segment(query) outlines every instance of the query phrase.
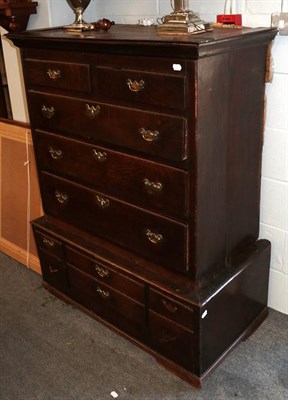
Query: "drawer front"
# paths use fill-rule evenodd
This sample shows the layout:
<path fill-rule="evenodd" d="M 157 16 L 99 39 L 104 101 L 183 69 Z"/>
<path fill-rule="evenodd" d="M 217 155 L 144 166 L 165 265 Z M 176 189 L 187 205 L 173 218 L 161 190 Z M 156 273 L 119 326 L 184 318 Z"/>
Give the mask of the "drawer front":
<path fill-rule="evenodd" d="M 63 258 L 63 247 L 62 243 L 53 237 L 50 236 L 35 229 L 34 234 L 37 246 L 38 249 L 46 250 L 45 251 L 50 253 L 59 258 Z"/>
<path fill-rule="evenodd" d="M 193 325 L 193 310 L 155 290 L 150 288 L 149 295 L 149 308 L 154 311 L 177 323 L 182 325 L 187 328 L 192 329 Z"/>
<path fill-rule="evenodd" d="M 105 265 L 97 260 L 88 257 L 69 247 L 66 247 L 66 259 L 68 264 L 72 265 L 88 274 L 112 288 L 124 293 L 128 296 L 139 302 L 144 303 L 144 284 L 141 283 L 124 275 Z"/>
<path fill-rule="evenodd" d="M 63 90 L 63 89 L 85 93 L 89 93 L 91 90 L 90 75 L 90 68 L 88 64 L 70 63 L 41 60 L 26 60 L 24 65 L 26 78 L 28 87 L 38 86 L 42 86 L 47 88 Z"/>
<path fill-rule="evenodd" d="M 106 67 L 98 66 L 93 69 L 93 82 L 94 90 L 106 98 L 112 101 L 116 100 L 122 100 L 138 104 L 145 104 L 160 107 L 164 107 L 182 110 L 186 108 L 185 95 L 185 77 L 172 75 L 132 70 L 120 69 L 122 70 Z"/>
<path fill-rule="evenodd" d="M 71 182 L 46 173 L 41 173 L 41 184 L 44 209 L 47 214 L 63 220 L 79 228 L 113 242 L 170 269 L 173 269 L 184 272 L 185 270 L 187 230 L 186 225 L 174 221 L 126 204 L 115 199 Z"/>
<path fill-rule="evenodd" d="M 82 182 L 92 186 L 97 190 L 116 197 L 128 202 L 175 217 L 185 218 L 186 209 L 186 188 L 187 174 L 181 170 L 120 153 L 107 149 L 77 141 L 57 135 L 37 131 L 34 142 L 36 148 L 41 169 L 52 171 L 58 174 L 78 179 Z"/>
<path fill-rule="evenodd" d="M 193 366 L 193 334 L 191 331 L 187 330 L 167 319 L 162 317 L 156 313 L 149 311 L 149 334 L 151 346 L 158 352 L 169 359 L 178 363 L 185 368 L 192 370 Z"/>
<path fill-rule="evenodd" d="M 92 311 L 118 328 L 138 338 L 143 338 L 145 327 L 145 315 L 144 306 L 132 300 L 121 293 L 112 289 L 100 282 L 91 278 L 77 269 L 72 267 L 68 268 L 69 279 L 71 290 L 71 297 L 80 304 Z"/>
<path fill-rule="evenodd" d="M 38 249 L 38 253 L 41 265 L 43 280 L 53 287 L 62 292 L 65 293 L 68 291 L 68 283 L 66 270 L 63 265 L 62 261 L 56 257 L 42 250 Z"/>
<path fill-rule="evenodd" d="M 52 95 L 37 92 L 28 92 L 30 108 L 31 122 L 34 127 L 46 130 L 57 130 L 95 139 L 100 141 L 145 153 L 176 161 L 180 161 L 186 158 L 186 121 L 183 117 L 178 117 L 165 114 L 154 113 L 123 107 L 119 107 L 97 102 Z"/>

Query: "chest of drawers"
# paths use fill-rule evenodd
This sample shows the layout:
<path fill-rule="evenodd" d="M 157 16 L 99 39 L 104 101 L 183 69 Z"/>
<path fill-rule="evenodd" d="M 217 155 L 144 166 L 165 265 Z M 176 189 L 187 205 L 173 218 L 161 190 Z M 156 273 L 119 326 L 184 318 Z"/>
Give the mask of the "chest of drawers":
<path fill-rule="evenodd" d="M 267 297 L 270 245 L 267 240 L 258 240 L 261 157 L 263 126 L 266 55 L 276 30 L 268 29 L 218 30 L 197 36 L 158 36 L 153 26 L 149 28 L 119 25 L 106 32 L 91 32 L 75 35 L 55 29 L 14 34 L 9 36 L 21 49 L 24 75 L 40 186 L 45 216 L 33 222 L 45 287 L 56 295 L 72 303 L 152 354 L 169 369 L 198 386 L 233 347 L 257 327 L 267 314 Z"/>

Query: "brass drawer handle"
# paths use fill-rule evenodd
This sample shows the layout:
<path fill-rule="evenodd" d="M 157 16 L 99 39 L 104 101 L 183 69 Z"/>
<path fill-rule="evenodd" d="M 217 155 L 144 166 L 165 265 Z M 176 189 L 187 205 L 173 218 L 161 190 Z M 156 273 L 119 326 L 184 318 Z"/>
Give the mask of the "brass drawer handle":
<path fill-rule="evenodd" d="M 48 68 L 47 73 L 47 74 L 51 80 L 56 80 L 60 79 L 61 75 L 61 71 L 58 69 L 52 69 Z"/>
<path fill-rule="evenodd" d="M 95 149 L 93 149 L 93 156 L 97 161 L 102 162 L 106 161 L 107 157 L 107 153 L 105 152 L 98 151 Z"/>
<path fill-rule="evenodd" d="M 41 110 L 43 117 L 47 119 L 51 119 L 55 114 L 55 110 L 53 106 L 49 107 L 48 107 L 44 105 L 42 105 Z"/>
<path fill-rule="evenodd" d="M 104 299 L 108 299 L 110 297 L 110 293 L 109 292 L 104 290 L 99 287 L 97 287 L 96 290 L 97 294 Z"/>
<path fill-rule="evenodd" d="M 57 273 L 59 270 L 56 268 L 51 267 L 53 266 L 49 266 L 49 272 L 52 273 Z"/>
<path fill-rule="evenodd" d="M 129 79 L 127 80 L 127 84 L 130 90 L 134 92 L 139 92 L 139 91 L 144 89 L 145 82 L 143 80 L 137 81 L 136 80 L 132 81 L 133 80 Z"/>
<path fill-rule="evenodd" d="M 163 188 L 163 187 L 162 183 L 158 182 L 155 182 L 151 181 L 147 178 L 146 177 L 143 181 L 145 189 L 149 194 L 156 194 L 161 192 Z"/>
<path fill-rule="evenodd" d="M 158 233 L 154 233 L 148 229 L 145 232 L 146 236 L 151 243 L 156 244 L 157 244 L 163 241 L 164 239 L 162 235 Z"/>
<path fill-rule="evenodd" d="M 98 195 L 96 195 L 96 200 L 97 204 L 100 208 L 104 209 L 108 207 L 109 207 L 110 203 L 109 199 L 106 199 Z"/>
<path fill-rule="evenodd" d="M 91 107 L 89 104 L 86 104 L 85 107 L 86 108 L 85 113 L 90 119 L 94 119 L 100 112 L 100 107 L 98 104 L 96 107 L 92 105 Z"/>
<path fill-rule="evenodd" d="M 175 335 L 169 334 L 171 333 L 164 331 L 166 330 L 162 330 L 161 333 L 161 335 L 158 340 L 159 343 L 167 343 L 171 342 L 176 341 L 177 337 Z"/>
<path fill-rule="evenodd" d="M 156 131 L 146 130 L 145 128 L 141 128 L 139 131 L 139 132 L 142 136 L 143 140 L 147 141 L 148 142 L 156 142 L 154 141 L 158 140 L 160 134 L 159 131 L 155 130 Z"/>
<path fill-rule="evenodd" d="M 67 203 L 68 199 L 68 195 L 66 193 L 62 193 L 58 191 L 55 192 L 56 199 L 57 199 L 59 203 L 63 204 Z"/>
<path fill-rule="evenodd" d="M 98 276 L 100 276 L 102 278 L 108 278 L 110 275 L 109 271 L 105 269 L 98 266 L 96 266 L 95 269 L 96 273 L 97 271 Z"/>
<path fill-rule="evenodd" d="M 50 247 L 54 247 L 55 243 L 54 241 L 47 238 L 43 238 L 42 242 L 45 246 Z"/>
<path fill-rule="evenodd" d="M 62 158 L 63 157 L 63 153 L 62 150 L 53 148 L 54 147 L 49 147 L 48 151 L 49 151 L 50 154 L 53 159 L 58 160 Z"/>
<path fill-rule="evenodd" d="M 178 308 L 176 304 L 171 303 L 164 299 L 161 299 L 161 302 L 164 307 L 170 312 L 174 313 L 177 312 Z"/>

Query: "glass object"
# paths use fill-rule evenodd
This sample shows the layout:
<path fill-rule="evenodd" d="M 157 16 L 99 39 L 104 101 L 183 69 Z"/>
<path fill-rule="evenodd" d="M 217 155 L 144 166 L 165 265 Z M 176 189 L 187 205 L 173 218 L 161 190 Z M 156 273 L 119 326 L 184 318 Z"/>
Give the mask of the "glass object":
<path fill-rule="evenodd" d="M 74 23 L 70 25 L 64 26 L 64 29 L 68 31 L 80 31 L 84 30 L 91 29 L 91 24 L 85 22 L 83 18 L 83 13 L 90 3 L 91 0 L 67 0 L 67 2 L 73 10 L 75 12 L 76 16 Z"/>

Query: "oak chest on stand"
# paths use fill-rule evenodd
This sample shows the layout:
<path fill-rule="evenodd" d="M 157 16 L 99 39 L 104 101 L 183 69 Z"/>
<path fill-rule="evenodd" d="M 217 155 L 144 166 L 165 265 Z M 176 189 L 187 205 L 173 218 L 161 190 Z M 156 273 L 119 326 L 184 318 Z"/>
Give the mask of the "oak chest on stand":
<path fill-rule="evenodd" d="M 266 57 L 276 30 L 268 28 L 234 30 L 225 29 L 194 36 L 159 36 L 154 27 L 116 25 L 108 32 L 66 33 L 60 28 L 13 34 L 9 37 L 21 50 L 23 66 L 40 187 L 45 215 L 33 223 L 45 287 L 55 295 L 73 304 L 152 354 L 160 362 L 183 378 L 198 386 L 231 349 L 257 327 L 267 315 L 267 299 L 270 247 L 267 240 L 258 240 L 261 159 L 263 136 Z"/>

